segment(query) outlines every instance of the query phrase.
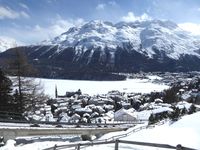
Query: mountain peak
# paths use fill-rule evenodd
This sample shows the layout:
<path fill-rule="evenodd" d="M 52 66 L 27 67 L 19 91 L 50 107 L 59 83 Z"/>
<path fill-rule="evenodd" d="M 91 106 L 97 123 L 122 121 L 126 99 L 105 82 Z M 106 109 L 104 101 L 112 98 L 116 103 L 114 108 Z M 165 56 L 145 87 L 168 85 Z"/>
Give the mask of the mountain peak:
<path fill-rule="evenodd" d="M 26 49 L 28 56 L 33 62 L 33 64 L 37 64 L 38 68 L 44 75 L 55 76 L 59 75 L 69 77 L 79 76 L 83 73 L 94 72 L 116 72 L 147 71 L 183 71 L 200 70 L 199 63 L 200 65 L 200 40 L 192 36 L 178 27 L 176 24 L 170 21 L 152 20 L 129 22 L 122 22 L 114 24 L 104 21 L 94 20 L 96 21 L 91 21 L 81 26 L 71 28 L 66 32 L 49 41 L 43 43 L 39 45 L 23 47 L 23 50 Z M 43 70 L 44 64 L 48 64 L 48 66 Z M 48 67 L 47 71 L 44 70 Z M 54 68 L 52 72 L 51 68 Z"/>
<path fill-rule="evenodd" d="M 2 36 L 0 36 L 0 52 L 6 51 L 8 49 L 14 47 L 16 47 L 18 44 L 14 39 Z"/>
<path fill-rule="evenodd" d="M 103 49 L 106 47 L 110 49 L 115 49 L 118 47 L 126 47 L 127 43 L 129 46 L 129 51 L 133 50 L 146 55 L 151 58 L 159 51 L 162 53 L 165 52 L 167 56 L 174 59 L 178 59 L 182 54 L 190 54 L 195 55 L 199 57 L 200 54 L 196 52 L 200 47 L 199 45 L 193 43 L 199 43 L 199 40 L 194 38 L 186 32 L 180 29 L 175 23 L 168 20 L 164 21 L 160 20 L 149 20 L 130 22 L 121 22 L 114 24 L 113 23 L 100 20 L 93 20 L 81 26 L 70 28 L 68 31 L 53 39 L 42 44 L 47 45 L 59 45 L 58 53 L 63 49 L 69 47 L 74 47 L 77 49 L 81 49 L 85 50 L 95 48 L 99 48 Z"/>

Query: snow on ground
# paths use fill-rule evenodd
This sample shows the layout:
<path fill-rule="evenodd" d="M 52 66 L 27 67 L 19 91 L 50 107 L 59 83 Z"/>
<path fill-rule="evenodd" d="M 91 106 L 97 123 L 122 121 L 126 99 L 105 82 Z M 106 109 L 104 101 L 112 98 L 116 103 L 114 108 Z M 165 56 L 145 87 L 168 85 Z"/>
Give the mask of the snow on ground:
<path fill-rule="evenodd" d="M 184 116 L 184 117 L 178 121 L 173 123 L 169 121 L 167 122 L 163 125 L 156 125 L 155 128 L 151 128 L 143 129 L 128 136 L 120 139 L 123 140 L 137 141 L 146 142 L 164 144 L 169 144 L 175 146 L 180 143 L 183 146 L 198 149 L 200 149 L 200 127 L 199 129 L 200 123 L 200 112 L 190 115 Z M 0 148 L 0 150 L 28 150 L 26 149 L 33 150 L 41 150 L 45 148 L 50 147 L 56 144 L 58 145 L 63 144 L 69 144 L 66 142 L 67 143 L 61 142 L 52 142 L 48 141 L 44 142 L 37 142 L 30 144 L 24 145 L 14 146 L 14 142 L 13 140 L 9 140 L 6 146 Z M 124 144 L 119 144 L 119 149 L 122 150 L 159 150 L 159 148 L 148 147 L 144 147 L 132 145 Z M 84 150 L 103 150 L 101 149 L 108 150 L 113 150 L 114 148 L 114 144 L 104 145 L 106 144 L 102 145 L 94 146 L 82 148 Z M 119 132 L 109 133 L 103 136 L 101 139 L 107 139 L 114 136 L 130 132 L 132 129 L 139 127 L 143 125 L 138 125 L 138 126 L 132 128 L 127 131 L 123 131 Z M 162 149 L 160 148 L 160 150 L 164 150 Z"/>
<path fill-rule="evenodd" d="M 15 144 L 15 141 L 11 140 L 8 140 L 6 145 L 4 147 L 0 147 L 0 150 L 42 150 L 46 148 L 52 147 L 56 144 L 60 145 L 67 144 L 67 142 L 50 141 L 46 142 L 37 142 L 29 144 L 21 145 L 17 146 L 13 145 Z"/>
<path fill-rule="evenodd" d="M 161 79 L 163 78 L 156 75 L 148 75 L 150 76 L 146 76 L 151 80 L 157 80 L 155 79 L 159 80 L 163 80 Z"/>
<path fill-rule="evenodd" d="M 55 96 L 55 86 L 57 86 L 58 92 L 59 95 L 63 95 L 67 92 L 65 91 L 76 91 L 79 89 L 81 89 L 82 93 L 85 93 L 91 95 L 101 94 L 105 94 L 109 91 L 115 90 L 119 90 L 121 92 L 126 92 L 145 93 L 149 93 L 153 91 L 161 91 L 165 89 L 170 88 L 166 85 L 162 84 L 158 84 L 152 83 L 146 79 L 141 80 L 139 79 L 128 79 L 124 81 L 95 81 L 75 80 L 66 80 L 42 79 L 38 79 L 36 80 L 40 80 L 44 87 L 45 93 L 53 97 Z"/>
<path fill-rule="evenodd" d="M 137 139 L 137 141 L 150 142 L 159 143 L 168 144 L 176 146 L 178 144 L 180 144 L 186 147 L 200 149 L 200 128 L 199 130 L 200 122 L 199 118 L 200 116 L 200 112 L 197 113 L 192 115 L 189 115 L 184 117 L 180 120 L 170 125 L 170 123 L 169 122 L 164 125 L 160 126 L 156 126 L 155 128 L 151 129 L 143 130 L 128 137 L 124 138 L 126 140 L 130 140 Z"/>
<path fill-rule="evenodd" d="M 200 112 L 194 114 L 185 116 L 181 119 L 175 123 L 171 124 L 171 122 L 168 122 L 163 125 L 157 126 L 155 126 L 155 128 L 144 129 L 131 135 L 121 139 L 122 140 L 136 141 L 154 143 L 165 144 L 169 144 L 173 146 L 180 144 L 183 146 L 191 148 L 200 149 L 200 127 L 199 129 L 200 123 Z M 128 145 L 120 144 L 121 145 L 119 149 L 122 150 L 128 150 L 136 148 L 139 149 L 148 150 L 146 149 L 154 150 L 158 150 L 158 148 L 150 148 L 132 145 Z M 91 150 L 93 149 L 98 150 L 102 149 L 107 150 L 112 150 L 114 149 L 114 145 L 110 145 L 108 148 L 106 145 L 101 145 L 103 146 L 89 147 L 85 150 Z M 108 136 L 104 135 L 108 138 L 110 137 Z"/>

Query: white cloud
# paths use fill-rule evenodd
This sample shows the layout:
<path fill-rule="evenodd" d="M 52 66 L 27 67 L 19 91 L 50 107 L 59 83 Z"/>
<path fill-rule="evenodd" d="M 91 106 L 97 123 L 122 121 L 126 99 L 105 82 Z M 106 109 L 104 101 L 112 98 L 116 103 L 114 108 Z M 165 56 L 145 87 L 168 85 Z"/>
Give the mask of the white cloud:
<path fill-rule="evenodd" d="M 71 19 L 67 20 L 63 19 L 60 17 L 58 17 L 57 20 L 52 20 L 52 24 L 48 27 L 48 30 L 52 33 L 47 33 L 52 37 L 53 35 L 53 37 L 58 35 L 62 33 L 67 31 L 70 27 L 77 26 L 78 26 L 84 23 L 84 20 L 82 18 L 74 19 L 75 20 Z"/>
<path fill-rule="evenodd" d="M 29 10 L 29 8 L 26 4 L 22 3 L 19 3 L 19 5 L 23 8 L 27 10 Z"/>
<path fill-rule="evenodd" d="M 119 5 L 114 1 L 109 1 L 106 3 L 101 3 L 96 6 L 96 10 L 105 10 L 107 8 L 112 9 L 109 7 L 115 7 Z"/>
<path fill-rule="evenodd" d="M 194 35 L 200 35 L 200 24 L 191 23 L 187 22 L 189 23 L 184 23 L 178 24 L 180 28 L 182 28 L 184 30 L 189 32 Z"/>
<path fill-rule="evenodd" d="M 47 0 L 47 3 L 51 4 L 57 1 L 58 0 Z"/>
<path fill-rule="evenodd" d="M 58 16 L 54 19 L 50 21 L 49 25 L 45 26 L 40 26 L 42 25 L 37 24 L 34 26 L 25 26 L 22 28 L 19 27 L 15 28 L 11 28 L 9 31 L 9 33 L 5 33 L 3 34 L 12 37 L 21 41 L 26 44 L 32 44 L 39 43 L 42 41 L 46 40 L 51 39 L 67 31 L 70 27 L 77 26 L 78 26 L 84 23 L 84 21 L 82 18 L 72 19 L 65 20 Z M 27 36 L 24 36 L 25 35 Z"/>
<path fill-rule="evenodd" d="M 8 7 L 4 7 L 0 6 L 0 19 L 9 18 L 10 19 L 14 19 L 19 18 L 19 14 L 16 12 L 12 10 Z"/>
<path fill-rule="evenodd" d="M 98 4 L 96 8 L 98 10 L 104 10 L 106 5 L 107 4 L 102 3 L 100 4 Z"/>
<path fill-rule="evenodd" d="M 109 1 L 108 4 L 110 4 L 112 6 L 117 6 L 117 3 L 114 1 Z"/>
<path fill-rule="evenodd" d="M 139 16 L 135 16 L 133 12 L 128 12 L 128 14 L 127 15 L 122 17 L 121 20 L 127 22 L 142 21 L 146 20 L 150 20 L 152 18 L 145 13 L 143 15 Z"/>
<path fill-rule="evenodd" d="M 0 19 L 7 19 L 5 18 L 10 19 L 17 19 L 22 17 L 23 18 L 30 18 L 30 17 L 27 13 L 23 11 L 19 12 L 17 12 L 13 10 L 8 7 L 6 7 L 0 6 Z"/>
<path fill-rule="evenodd" d="M 22 11 L 21 10 L 20 15 L 24 18 L 25 18 L 29 19 L 30 17 L 26 12 Z"/>

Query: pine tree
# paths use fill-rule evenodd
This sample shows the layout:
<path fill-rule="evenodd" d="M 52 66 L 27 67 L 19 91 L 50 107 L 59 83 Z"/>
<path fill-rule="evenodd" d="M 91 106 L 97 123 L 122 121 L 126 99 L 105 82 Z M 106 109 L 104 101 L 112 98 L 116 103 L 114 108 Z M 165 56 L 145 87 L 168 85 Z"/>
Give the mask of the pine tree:
<path fill-rule="evenodd" d="M 164 103 L 169 103 L 170 104 L 176 102 L 180 101 L 179 100 L 178 95 L 177 97 L 177 93 L 180 91 L 178 90 L 182 87 L 176 86 L 172 86 L 172 87 L 164 91 L 165 95 L 164 93 L 163 100 Z"/>
<path fill-rule="evenodd" d="M 183 115 L 187 114 L 187 109 L 184 107 L 181 112 L 181 115 Z"/>
<path fill-rule="evenodd" d="M 170 116 L 169 116 L 172 121 L 177 121 L 179 118 L 181 114 L 181 112 L 179 108 L 178 107 L 174 107 L 174 111 L 172 112 L 171 112 Z"/>
<path fill-rule="evenodd" d="M 148 124 L 150 125 L 156 123 L 155 115 L 153 114 L 151 114 L 149 118 L 149 123 Z"/>
<path fill-rule="evenodd" d="M 192 113 L 196 112 L 196 108 L 194 104 L 192 104 L 189 109 L 188 114 L 194 114 Z"/>
<path fill-rule="evenodd" d="M 9 102 L 10 104 L 12 100 L 11 91 L 12 91 L 11 87 L 12 83 L 10 79 L 5 76 L 4 72 L 0 69 L 0 111 L 10 111 L 8 110 L 13 108 L 9 108 Z"/>

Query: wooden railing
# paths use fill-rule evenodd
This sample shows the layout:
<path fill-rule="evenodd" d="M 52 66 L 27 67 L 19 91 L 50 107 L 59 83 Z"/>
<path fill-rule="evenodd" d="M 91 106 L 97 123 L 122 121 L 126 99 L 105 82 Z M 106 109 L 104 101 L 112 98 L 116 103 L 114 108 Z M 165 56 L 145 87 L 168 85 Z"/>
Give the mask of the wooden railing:
<path fill-rule="evenodd" d="M 80 150 L 81 148 L 90 146 L 106 144 L 115 144 L 114 150 L 120 150 L 119 148 L 119 144 L 130 144 L 134 145 L 145 146 L 161 148 L 165 148 L 179 150 L 196 150 L 196 149 L 185 147 L 184 147 L 179 144 L 177 146 L 173 146 L 166 144 L 151 143 L 143 142 L 132 141 L 120 140 L 118 139 L 126 137 L 130 135 L 135 132 L 137 132 L 143 129 L 150 128 L 154 127 L 154 125 L 145 125 L 140 127 L 132 129 L 132 130 L 126 133 L 110 137 L 110 138 L 99 140 L 89 142 L 85 143 L 79 143 L 64 145 L 56 145 L 52 147 L 43 150 L 54 150 L 70 148 L 74 148 L 76 150 Z M 159 124 L 161 125 L 164 123 L 162 122 Z"/>
<path fill-rule="evenodd" d="M 120 144 L 127 144 L 143 146 L 154 147 L 159 148 L 163 148 L 179 150 L 196 150 L 196 149 L 185 147 L 184 147 L 179 144 L 176 146 L 174 146 L 166 144 L 151 143 L 143 142 L 130 141 L 122 140 L 116 140 L 112 141 L 96 142 L 80 143 L 75 144 L 61 145 L 58 146 L 56 145 L 53 147 L 45 149 L 43 150 L 54 150 L 70 148 L 74 148 L 76 150 L 81 150 L 81 148 L 86 146 L 89 147 L 87 146 L 101 145 L 110 144 L 114 144 L 114 149 L 112 150 L 120 150 L 119 145 Z"/>

